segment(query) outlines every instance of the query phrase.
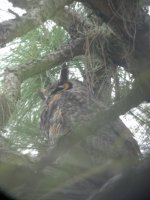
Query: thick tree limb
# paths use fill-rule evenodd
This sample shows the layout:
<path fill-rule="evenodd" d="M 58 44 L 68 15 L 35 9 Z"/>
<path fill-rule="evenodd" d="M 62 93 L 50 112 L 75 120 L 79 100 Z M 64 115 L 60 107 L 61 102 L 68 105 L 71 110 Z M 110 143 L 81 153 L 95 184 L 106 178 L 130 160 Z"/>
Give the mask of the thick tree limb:
<path fill-rule="evenodd" d="M 61 9 L 59 13 L 53 18 L 53 20 L 56 24 L 61 26 L 68 32 L 72 39 L 84 37 L 89 34 L 90 30 L 92 30 L 94 27 L 94 25 L 90 22 L 88 20 L 84 20 L 80 14 L 74 10 L 67 8 L 63 8 L 65 9 Z"/>
<path fill-rule="evenodd" d="M 118 34 L 124 44 L 128 44 L 129 49 L 127 49 L 128 57 L 129 55 L 136 60 L 142 59 L 146 59 L 149 60 L 150 50 L 150 36 L 149 32 L 150 28 L 150 16 L 145 12 L 142 9 L 139 5 L 137 0 L 131 1 L 114 0 L 110 1 L 100 0 L 102 1 L 92 0 L 86 0 L 88 1 L 83 1 L 89 4 L 93 11 L 109 25 L 114 31 L 114 32 Z M 140 73 L 143 69 L 140 68 L 143 66 L 136 66 L 136 69 L 132 68 L 132 66 L 130 66 L 130 72 L 134 74 L 136 74 Z M 131 63 L 130 62 L 130 61 L 127 57 L 127 62 Z"/>
<path fill-rule="evenodd" d="M 149 6 L 150 4 L 150 0 L 140 0 L 140 4 L 143 6 Z"/>
<path fill-rule="evenodd" d="M 73 0 L 68 1 L 68 0 L 55 1 L 51 0 L 43 0 L 42 3 L 42 5 L 37 5 L 37 7 L 28 11 L 27 14 L 23 15 L 22 17 L 6 21 L 0 23 L 0 47 L 4 47 L 6 43 L 10 42 L 14 39 L 18 37 L 20 37 L 38 26 L 39 25 L 49 19 L 51 19 L 66 5 L 71 3 L 72 1 Z"/>
<path fill-rule="evenodd" d="M 29 63 L 23 64 L 25 65 L 20 65 L 16 67 L 15 72 L 20 80 L 22 82 L 28 78 L 46 71 L 58 65 L 75 57 L 84 53 L 83 45 L 84 43 L 84 39 L 76 39 L 69 44 L 65 46 L 62 50 L 57 51 L 42 58 L 38 60 L 33 60 Z"/>
<path fill-rule="evenodd" d="M 4 93 L 0 94 L 0 129 L 2 129 L 7 123 L 10 117 L 12 112 L 14 111 L 16 103 L 20 95 L 20 86 L 21 84 L 18 78 L 14 72 L 13 71 L 5 70 L 4 77 L 4 82 L 3 86 L 4 86 L 3 92 Z"/>
<path fill-rule="evenodd" d="M 105 186 L 102 187 L 87 199 L 90 200 L 115 200 L 119 199 L 126 200 L 132 200 L 134 199 L 139 200 L 143 199 L 148 200 L 150 195 L 149 187 L 150 183 L 150 169 L 149 164 L 150 164 L 149 160 L 143 162 L 145 163 L 141 163 L 135 168 L 133 168 L 122 174 L 114 177 L 112 178 L 103 185 Z"/>
<path fill-rule="evenodd" d="M 7 0 L 12 3 L 14 7 L 18 7 L 24 9 L 28 9 L 32 7 L 33 8 L 35 4 L 36 6 L 39 2 L 39 0 L 20 0 L 22 1 L 18 0 Z"/>

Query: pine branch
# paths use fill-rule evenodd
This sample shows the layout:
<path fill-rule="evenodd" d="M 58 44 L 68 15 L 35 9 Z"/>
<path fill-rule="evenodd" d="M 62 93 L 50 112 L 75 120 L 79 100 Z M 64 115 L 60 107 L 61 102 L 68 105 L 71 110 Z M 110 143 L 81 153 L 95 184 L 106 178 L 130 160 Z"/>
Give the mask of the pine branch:
<path fill-rule="evenodd" d="M 27 14 L 23 14 L 25 15 L 18 17 L 20 18 L 13 19 L 0 23 L 0 47 L 4 47 L 8 42 L 10 42 L 14 39 L 22 36 L 33 29 L 40 25 L 44 22 L 49 19 L 53 19 L 60 11 L 60 10 L 64 8 L 64 6 L 70 4 L 72 1 L 63 0 L 59 1 L 48 0 L 44 0 L 43 2 L 42 0 L 42 5 L 37 4 L 37 7 L 33 9 L 28 10 Z"/>

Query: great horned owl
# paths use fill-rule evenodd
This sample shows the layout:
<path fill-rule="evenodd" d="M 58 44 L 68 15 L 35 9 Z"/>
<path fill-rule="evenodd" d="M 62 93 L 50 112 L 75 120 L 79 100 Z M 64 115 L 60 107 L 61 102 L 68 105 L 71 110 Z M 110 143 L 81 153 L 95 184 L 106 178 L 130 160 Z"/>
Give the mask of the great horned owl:
<path fill-rule="evenodd" d="M 88 104 L 89 104 L 87 93 L 87 89 L 83 83 L 77 80 L 69 80 L 71 81 L 66 81 L 63 83 L 56 83 L 51 85 L 44 91 L 43 92 L 45 100 L 43 111 L 41 115 L 41 121 L 40 126 L 41 128 L 44 132 L 48 139 L 50 145 L 54 146 L 59 137 L 70 132 L 72 126 L 78 121 L 83 119 L 87 113 Z"/>
<path fill-rule="evenodd" d="M 61 136 L 70 133 L 73 127 L 80 125 L 84 122 L 95 116 L 95 114 L 99 109 L 93 106 L 95 101 L 92 100 L 89 94 L 88 90 L 86 86 L 83 82 L 76 80 L 68 80 L 67 75 L 63 81 L 61 75 L 61 81 L 54 84 L 49 85 L 46 90 L 42 93 L 45 100 L 43 110 L 41 115 L 41 119 L 40 126 L 42 130 L 45 134 L 47 136 L 50 147 L 56 146 L 57 142 Z M 137 143 L 134 139 L 131 132 L 129 130 L 123 123 L 119 118 L 116 122 L 112 123 L 100 130 L 96 130 L 94 134 L 86 138 L 84 144 L 84 150 L 90 155 L 90 159 L 93 159 L 93 163 L 94 162 L 100 163 L 107 158 L 118 158 L 126 156 L 137 157 L 139 150 Z"/>

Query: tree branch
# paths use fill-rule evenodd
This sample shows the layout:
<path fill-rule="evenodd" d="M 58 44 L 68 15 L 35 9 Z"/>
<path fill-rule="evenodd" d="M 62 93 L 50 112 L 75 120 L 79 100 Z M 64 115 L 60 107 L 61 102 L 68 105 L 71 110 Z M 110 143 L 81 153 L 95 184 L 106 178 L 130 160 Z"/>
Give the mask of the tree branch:
<path fill-rule="evenodd" d="M 14 7 L 18 7 L 23 9 L 27 9 L 33 7 L 33 6 L 38 4 L 40 2 L 37 0 L 20 0 L 22 1 L 18 0 L 7 0 L 12 3 Z"/>
<path fill-rule="evenodd" d="M 68 1 L 68 0 L 55 1 L 51 0 L 43 0 L 42 3 L 42 5 L 37 5 L 37 7 L 33 9 L 31 9 L 25 14 L 23 16 L 16 19 L 13 19 L 0 23 L 0 47 L 4 47 L 6 44 L 6 43 L 10 42 L 14 39 L 18 37 L 20 37 L 38 26 L 42 23 L 49 19 L 53 19 L 55 15 L 57 15 L 62 8 L 64 8 L 64 6 L 69 4 L 72 3 L 72 0 Z"/>
<path fill-rule="evenodd" d="M 16 103 L 20 95 L 20 89 L 21 83 L 16 75 L 13 71 L 6 69 L 4 73 L 3 94 L 0 94 L 0 128 L 1 130 L 7 123 L 10 117 L 12 112 L 14 111 Z"/>
<path fill-rule="evenodd" d="M 63 47 L 62 49 L 48 55 L 39 59 L 33 60 L 30 62 L 23 65 L 20 65 L 15 68 L 15 72 L 20 80 L 22 82 L 28 78 L 41 73 L 45 72 L 45 71 L 55 67 L 56 66 L 75 57 L 84 53 L 83 45 L 84 43 L 84 39 L 76 39 L 69 44 Z"/>
<path fill-rule="evenodd" d="M 140 8 L 138 1 L 137 0 L 133 0 L 132 2 L 129 0 L 124 1 L 120 0 L 112 0 L 111 2 L 103 0 L 99 1 L 95 0 L 87 0 L 86 2 L 92 9 L 96 14 L 96 15 L 104 20 L 121 39 L 123 44 L 128 44 L 127 52 L 129 58 L 129 55 L 135 58 L 135 60 L 142 59 L 146 58 L 145 59 L 149 60 L 150 50 L 150 33 L 149 35 L 150 27 L 150 16 L 142 9 L 142 5 Z M 136 72 L 140 71 L 141 73 L 141 67 L 140 65 L 139 69 L 137 65 Z M 136 69 L 132 69 L 132 73 L 134 73 Z M 130 62 L 129 60 L 126 61 Z"/>

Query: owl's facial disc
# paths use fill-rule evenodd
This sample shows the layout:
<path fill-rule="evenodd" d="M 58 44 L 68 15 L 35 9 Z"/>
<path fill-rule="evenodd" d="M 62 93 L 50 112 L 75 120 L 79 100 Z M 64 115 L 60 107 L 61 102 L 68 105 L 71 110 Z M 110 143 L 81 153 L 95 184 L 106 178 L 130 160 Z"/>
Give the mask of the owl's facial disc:
<path fill-rule="evenodd" d="M 68 90 L 72 88 L 73 84 L 70 82 L 68 81 L 62 84 L 59 84 L 55 90 L 53 90 L 52 94 L 57 93 L 59 91 L 64 90 Z"/>
<path fill-rule="evenodd" d="M 63 90 L 63 85 L 59 85 L 58 87 L 54 89 L 51 93 L 51 95 L 55 94 L 60 91 Z"/>
<path fill-rule="evenodd" d="M 51 95 L 53 95 L 60 91 L 64 90 L 68 90 L 72 88 L 73 86 L 74 85 L 70 82 L 68 81 L 62 84 L 58 84 L 56 88 L 51 92 Z"/>

